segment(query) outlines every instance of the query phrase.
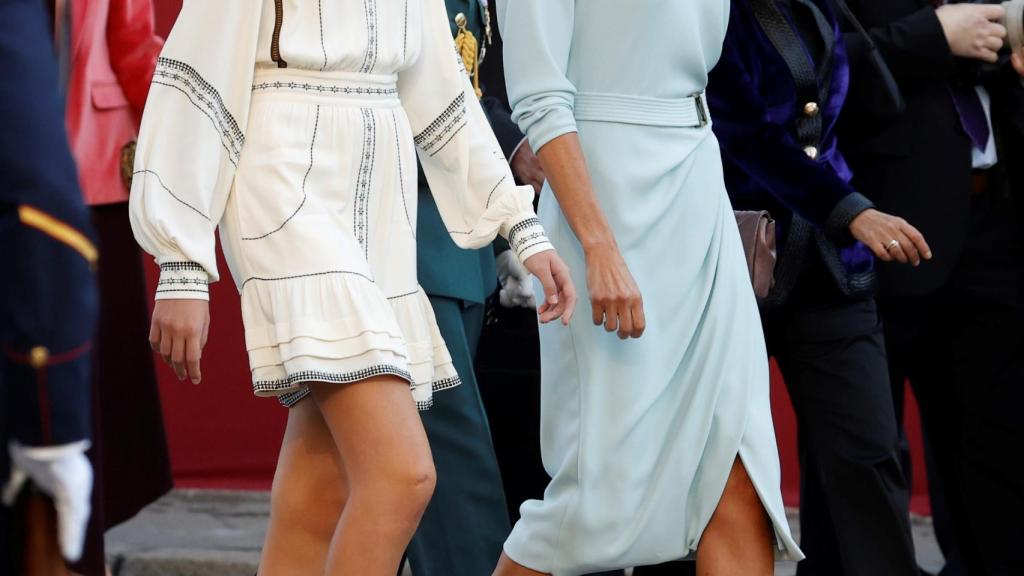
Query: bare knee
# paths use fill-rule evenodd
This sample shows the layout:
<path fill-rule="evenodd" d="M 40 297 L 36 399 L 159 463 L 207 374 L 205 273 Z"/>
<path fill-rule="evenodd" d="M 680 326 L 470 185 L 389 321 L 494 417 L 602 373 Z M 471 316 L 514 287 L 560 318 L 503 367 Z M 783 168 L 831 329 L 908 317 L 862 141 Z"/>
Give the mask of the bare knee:
<path fill-rule="evenodd" d="M 737 460 L 731 472 L 724 492 L 713 517 L 713 524 L 719 528 L 729 529 L 740 526 L 749 526 L 753 523 L 767 524 L 767 516 L 762 503 L 751 480 L 747 474 L 742 464 Z"/>
<path fill-rule="evenodd" d="M 391 465 L 360 475 L 359 479 L 353 481 L 352 492 L 352 505 L 365 503 L 379 510 L 388 510 L 395 519 L 403 522 L 418 523 L 432 496 L 436 485 L 436 472 L 431 460 L 427 458 L 419 462 L 394 462 L 397 466 Z"/>
<path fill-rule="evenodd" d="M 314 470 L 294 471 L 275 479 L 271 494 L 271 517 L 274 522 L 287 527 L 290 530 L 320 539 L 330 540 L 334 532 L 347 500 L 346 490 L 338 474 L 327 474 Z"/>

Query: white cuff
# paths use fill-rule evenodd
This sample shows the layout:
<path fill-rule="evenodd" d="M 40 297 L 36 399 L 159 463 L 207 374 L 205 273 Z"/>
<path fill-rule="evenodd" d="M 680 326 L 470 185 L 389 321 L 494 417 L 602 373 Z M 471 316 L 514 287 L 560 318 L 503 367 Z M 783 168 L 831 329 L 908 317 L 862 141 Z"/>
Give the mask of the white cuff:
<path fill-rule="evenodd" d="M 15 441 L 11 441 L 8 447 L 11 453 L 19 453 L 35 461 L 43 462 L 56 460 L 67 456 L 86 452 L 91 446 L 90 440 L 82 440 L 68 444 L 53 446 L 36 447 L 23 445 Z"/>
<path fill-rule="evenodd" d="M 171 299 L 188 299 L 209 300 L 208 288 L 209 282 L 209 276 L 205 269 L 197 263 L 180 261 L 160 262 L 160 275 L 155 296 L 156 300 Z"/>
<path fill-rule="evenodd" d="M 520 262 L 524 264 L 527 259 L 536 254 L 554 249 L 538 219 L 532 212 L 525 215 L 514 225 L 510 229 L 507 236 L 510 247 Z"/>

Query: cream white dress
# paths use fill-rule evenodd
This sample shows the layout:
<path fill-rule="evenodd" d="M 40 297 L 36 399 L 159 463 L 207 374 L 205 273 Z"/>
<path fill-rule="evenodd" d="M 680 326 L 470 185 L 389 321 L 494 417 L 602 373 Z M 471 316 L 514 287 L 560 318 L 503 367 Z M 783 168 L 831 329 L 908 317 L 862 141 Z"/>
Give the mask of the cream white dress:
<path fill-rule="evenodd" d="M 409 381 L 413 398 L 422 409 L 430 405 L 433 392 L 460 383 L 416 275 L 417 153 L 454 242 L 465 248 L 483 248 L 501 233 L 521 260 L 551 248 L 532 209 L 532 188 L 517 187 L 479 105 L 452 42 L 443 0 L 186 0 L 157 66 L 139 137 L 131 199 L 131 219 L 137 240 L 162 267 L 156 298 L 208 298 L 207 284 L 218 279 L 214 232 L 218 228 L 231 273 L 240 291 L 246 343 L 256 395 L 277 396 L 288 407 L 308 394 L 308 381 L 348 383 L 379 375 L 394 375 Z"/>

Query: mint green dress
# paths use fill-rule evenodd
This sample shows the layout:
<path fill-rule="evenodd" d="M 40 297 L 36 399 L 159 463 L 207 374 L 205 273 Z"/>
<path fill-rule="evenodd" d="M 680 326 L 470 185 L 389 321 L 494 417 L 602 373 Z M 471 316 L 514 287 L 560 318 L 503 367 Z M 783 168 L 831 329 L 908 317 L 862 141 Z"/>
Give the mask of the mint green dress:
<path fill-rule="evenodd" d="M 584 254 L 549 187 L 542 193 L 539 215 L 555 246 L 570 267 L 581 303 L 569 328 L 554 323 L 541 328 L 542 370 L 542 448 L 545 467 L 552 478 L 542 500 L 527 501 L 504 549 L 510 558 L 532 570 L 566 576 L 680 559 L 693 553 L 719 501 L 735 458 L 741 458 L 773 523 L 779 558 L 802 559 L 787 523 L 780 491 L 780 469 L 770 407 L 768 362 L 761 324 L 732 210 L 725 190 L 719 147 L 709 125 L 696 125 L 681 101 L 704 90 L 709 71 L 718 61 L 729 18 L 729 0 L 498 0 L 508 86 L 515 117 L 536 151 L 561 134 L 578 131 L 599 201 L 644 298 L 648 329 L 641 339 L 624 341 L 591 323 Z"/>

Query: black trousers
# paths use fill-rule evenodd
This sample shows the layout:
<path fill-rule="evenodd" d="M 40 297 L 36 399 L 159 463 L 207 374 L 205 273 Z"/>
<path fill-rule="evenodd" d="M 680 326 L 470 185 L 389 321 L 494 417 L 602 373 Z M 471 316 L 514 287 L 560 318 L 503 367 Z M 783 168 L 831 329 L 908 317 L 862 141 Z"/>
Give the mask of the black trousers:
<path fill-rule="evenodd" d="M 898 459 L 898 430 L 890 387 L 881 320 L 874 299 L 852 299 L 842 296 L 818 259 L 812 257 L 787 305 L 764 316 L 769 353 L 777 359 L 797 414 L 801 478 L 801 544 L 807 558 L 797 569 L 801 576 L 910 576 L 918 574 L 908 518 L 909 489 Z"/>
<path fill-rule="evenodd" d="M 967 575 L 995 576 L 1024 574 L 1024 558 L 1018 549 L 1024 540 L 1024 526 L 1007 519 L 1024 517 L 1024 466 L 1020 457 L 1024 441 L 1024 311 L 1022 304 L 1022 278 L 1012 205 L 1009 200 L 993 193 L 972 197 L 970 230 L 962 258 L 949 281 L 937 293 L 921 298 L 889 298 L 880 300 L 888 348 L 893 390 L 900 399 L 904 383 L 908 378 L 921 409 L 924 431 L 930 445 L 929 471 L 937 533 L 948 559 L 951 554 Z"/>

